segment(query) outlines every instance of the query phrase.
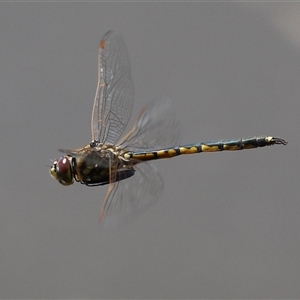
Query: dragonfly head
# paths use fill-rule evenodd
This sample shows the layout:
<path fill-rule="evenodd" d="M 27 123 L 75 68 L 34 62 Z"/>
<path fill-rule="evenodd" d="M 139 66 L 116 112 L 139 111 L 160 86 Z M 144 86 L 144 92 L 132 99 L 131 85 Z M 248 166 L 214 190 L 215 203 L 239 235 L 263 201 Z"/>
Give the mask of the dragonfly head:
<path fill-rule="evenodd" d="M 58 160 L 55 160 L 50 168 L 50 175 L 61 183 L 62 185 L 66 186 L 70 185 L 74 183 L 73 170 L 73 158 L 68 155 L 60 157 Z"/>

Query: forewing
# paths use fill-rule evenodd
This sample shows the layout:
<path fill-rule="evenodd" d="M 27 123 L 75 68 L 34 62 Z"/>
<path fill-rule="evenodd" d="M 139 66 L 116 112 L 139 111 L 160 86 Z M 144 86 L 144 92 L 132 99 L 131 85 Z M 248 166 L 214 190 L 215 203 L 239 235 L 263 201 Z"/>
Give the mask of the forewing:
<path fill-rule="evenodd" d="M 104 225 L 113 227 L 126 224 L 145 211 L 157 202 L 163 190 L 163 179 L 151 162 L 145 162 L 135 166 L 136 171 L 135 175 L 125 180 L 110 184 L 108 191 L 101 207 L 100 217 L 100 221 L 104 223 Z"/>
<path fill-rule="evenodd" d="M 131 74 L 130 60 L 127 48 L 122 36 L 118 33 L 109 30 L 104 36 L 99 45 L 98 68 L 98 83 L 93 108 L 91 122 L 92 140 L 96 140 L 102 143 L 114 144 L 119 138 L 123 132 L 129 120 L 131 115 L 134 97 L 134 89 Z"/>

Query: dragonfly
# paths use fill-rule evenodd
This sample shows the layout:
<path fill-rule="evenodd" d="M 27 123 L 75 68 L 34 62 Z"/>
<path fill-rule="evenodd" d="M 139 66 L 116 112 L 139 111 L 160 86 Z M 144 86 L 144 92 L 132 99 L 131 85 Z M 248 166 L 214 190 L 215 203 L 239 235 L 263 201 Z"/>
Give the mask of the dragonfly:
<path fill-rule="evenodd" d="M 169 158 L 185 154 L 226 151 L 258 148 L 273 145 L 287 145 L 286 141 L 280 137 L 266 136 L 256 136 L 248 138 L 230 139 L 195 143 L 179 146 L 173 146 L 179 144 L 179 123 L 176 114 L 169 101 L 155 102 L 145 106 L 141 111 L 131 130 L 122 137 L 124 131 L 130 119 L 133 107 L 134 97 L 134 87 L 131 72 L 130 61 L 127 47 L 121 34 L 113 31 L 108 31 L 100 42 L 98 56 L 98 83 L 92 111 L 91 123 L 92 141 L 82 148 L 73 150 L 59 149 L 65 154 L 58 159 L 54 160 L 50 169 L 51 176 L 64 186 L 69 186 L 76 181 L 87 186 L 97 186 L 108 185 L 108 189 L 101 206 L 99 220 L 121 218 L 142 212 L 156 202 L 163 190 L 163 179 L 151 161 L 161 159 Z"/>

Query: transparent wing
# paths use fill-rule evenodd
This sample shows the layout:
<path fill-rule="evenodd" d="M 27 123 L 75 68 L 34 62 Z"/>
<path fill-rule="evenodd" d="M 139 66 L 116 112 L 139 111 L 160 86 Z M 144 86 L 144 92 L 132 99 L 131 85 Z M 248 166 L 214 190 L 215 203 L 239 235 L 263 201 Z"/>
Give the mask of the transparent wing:
<path fill-rule="evenodd" d="M 157 202 L 163 190 L 163 179 L 151 162 L 145 162 L 135 166 L 136 171 L 135 175 L 125 180 L 110 184 L 105 198 L 102 203 L 100 215 L 99 219 L 107 226 L 113 227 L 125 224 L 141 214 Z"/>
<path fill-rule="evenodd" d="M 132 151 L 150 150 L 179 145 L 181 136 L 180 125 L 176 112 L 172 105 L 171 101 L 168 99 L 163 99 L 163 101 L 151 103 L 142 109 L 133 127 L 128 134 L 121 139 L 118 143 L 119 145 Z"/>
<path fill-rule="evenodd" d="M 91 122 L 92 140 L 97 140 L 103 143 L 113 144 L 119 139 L 125 128 L 131 115 L 134 97 L 134 89 L 131 74 L 130 61 L 126 45 L 121 35 L 113 31 L 109 31 L 104 36 L 99 45 L 98 70 L 98 83 L 93 108 Z"/>

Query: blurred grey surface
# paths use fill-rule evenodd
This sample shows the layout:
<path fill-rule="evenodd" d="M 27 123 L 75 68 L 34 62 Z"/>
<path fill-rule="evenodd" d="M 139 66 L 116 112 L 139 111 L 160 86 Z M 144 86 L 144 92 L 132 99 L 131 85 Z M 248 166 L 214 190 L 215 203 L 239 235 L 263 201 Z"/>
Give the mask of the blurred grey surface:
<path fill-rule="evenodd" d="M 300 235 L 299 170 L 300 54 L 300 3 L 92 3 L 0 3 L 0 135 L 1 141 L 0 172 L 0 298 L 256 298 L 300 298 Z M 90 119 L 97 79 L 97 54 L 99 41 L 108 29 L 121 31 L 129 48 L 135 89 L 135 104 L 132 121 L 145 103 L 166 96 L 173 101 L 181 121 L 183 143 L 261 135 L 281 136 L 289 141 L 288 145 L 254 150 L 184 156 L 155 163 L 164 179 L 164 192 L 157 205 L 126 227 L 118 230 L 104 230 L 98 222 L 98 212 L 107 187 L 89 188 L 78 184 L 65 188 L 50 178 L 47 166 L 60 155 L 57 149 L 81 147 L 90 142 Z"/>

